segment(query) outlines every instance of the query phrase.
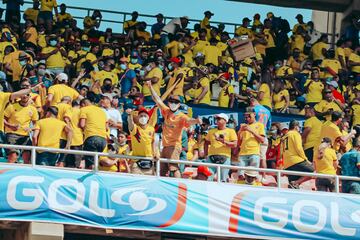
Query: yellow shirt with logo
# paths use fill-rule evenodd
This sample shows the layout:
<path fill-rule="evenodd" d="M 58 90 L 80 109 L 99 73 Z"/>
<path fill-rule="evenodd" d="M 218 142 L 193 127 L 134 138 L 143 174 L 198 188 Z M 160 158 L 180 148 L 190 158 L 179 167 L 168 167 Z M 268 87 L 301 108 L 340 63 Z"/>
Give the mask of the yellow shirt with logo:
<path fill-rule="evenodd" d="M 320 143 L 320 135 L 322 126 L 322 122 L 315 116 L 314 116 L 307 119 L 304 124 L 304 128 L 311 128 L 311 130 L 307 136 L 306 140 L 304 143 L 304 148 L 305 150 L 313 147 L 318 144 L 319 141 Z"/>
<path fill-rule="evenodd" d="M 221 155 L 226 156 L 230 158 L 231 156 L 231 148 L 220 142 L 220 141 L 216 140 L 216 137 L 223 135 L 225 141 L 237 141 L 237 135 L 234 129 L 226 128 L 222 130 L 220 130 L 216 128 L 212 129 L 211 128 L 205 138 L 206 141 L 210 142 L 210 145 L 208 149 L 208 156 L 217 155 Z"/>
<path fill-rule="evenodd" d="M 25 130 L 30 128 L 30 123 L 36 121 L 40 118 L 39 117 L 37 110 L 34 106 L 30 105 L 26 106 L 21 106 L 20 103 L 14 103 L 16 104 L 11 104 L 5 109 L 4 116 L 9 120 L 7 121 L 11 124 L 19 125 L 19 129 L 15 131 L 11 129 L 6 127 L 5 130 L 6 133 L 11 133 L 23 136 L 29 136 L 29 132 Z"/>
<path fill-rule="evenodd" d="M 260 153 L 260 142 L 258 142 L 253 134 L 248 131 L 241 131 L 241 128 L 238 134 L 238 138 L 241 139 L 240 151 L 239 154 L 240 156 L 253 155 L 259 155 Z M 259 122 L 254 122 L 256 123 L 249 124 L 248 127 L 252 130 L 259 135 L 264 136 L 265 136 L 265 129 L 263 124 Z"/>
<path fill-rule="evenodd" d="M 314 108 L 317 112 L 322 113 L 323 113 L 331 109 L 334 111 L 342 112 L 342 110 L 337 103 L 333 101 L 329 102 L 325 100 L 321 100 L 319 103 L 314 106 Z M 330 114 L 325 116 L 326 120 L 331 120 L 331 116 Z"/>
<path fill-rule="evenodd" d="M 321 101 L 323 97 L 322 92 L 324 88 L 324 84 L 320 81 L 315 81 L 311 79 L 309 79 L 305 82 L 304 86 L 309 88 L 308 89 L 306 96 L 306 102 L 309 103 L 317 103 Z"/>
<path fill-rule="evenodd" d="M 324 68 L 329 68 L 335 72 L 337 75 L 339 72 L 339 70 L 343 69 L 339 61 L 334 59 L 324 59 L 321 64 L 321 67 Z M 323 76 L 325 78 L 334 77 L 328 72 L 326 70 Z"/>
<path fill-rule="evenodd" d="M 325 174 L 336 175 L 336 170 L 333 165 L 334 161 L 337 161 L 337 157 L 336 152 L 335 150 L 329 147 L 324 150 L 323 155 L 321 159 L 317 158 L 315 160 L 316 172 L 319 173 Z"/>
<path fill-rule="evenodd" d="M 229 107 L 230 99 L 230 95 L 235 93 L 234 87 L 230 84 L 226 84 L 221 90 L 219 94 L 218 101 L 219 108 L 220 107 L 228 108 Z"/>
<path fill-rule="evenodd" d="M 300 133 L 294 130 L 291 130 L 283 137 L 282 142 L 282 147 L 284 163 L 284 169 L 286 169 L 307 159 L 302 146 L 302 139 Z"/>
<path fill-rule="evenodd" d="M 253 40 L 254 38 L 253 31 L 251 29 L 243 27 L 244 26 L 241 26 L 237 28 L 235 32 L 236 35 L 238 36 L 247 35 L 250 40 Z"/>
<path fill-rule="evenodd" d="M 80 119 L 85 119 L 86 121 L 86 125 L 84 131 L 84 141 L 88 138 L 93 136 L 97 136 L 105 138 L 107 137 L 107 132 L 106 127 L 107 117 L 105 112 L 100 108 L 96 106 L 92 105 L 84 107 L 83 106 L 80 110 Z"/>
<path fill-rule="evenodd" d="M 63 131 L 66 126 L 65 122 L 59 120 L 55 118 L 46 118 L 38 121 L 35 125 L 34 129 L 39 130 L 40 130 L 40 133 L 38 139 L 38 145 L 36 146 L 42 147 L 55 148 L 59 148 L 60 140 Z"/>
<path fill-rule="evenodd" d="M 210 82 L 209 78 L 205 77 L 203 77 L 202 79 L 201 77 L 199 84 L 202 86 L 199 88 L 195 89 L 194 93 L 194 97 L 197 98 L 199 97 L 203 90 L 203 88 L 207 88 L 208 90 L 201 100 L 198 102 L 201 104 L 206 104 L 210 105 L 211 101 L 210 83 Z"/>
<path fill-rule="evenodd" d="M 285 90 L 282 90 L 278 93 L 273 92 L 273 97 L 274 109 L 276 109 L 276 110 L 284 108 L 286 106 L 286 102 L 285 97 L 289 97 L 289 93 L 287 89 L 283 89 Z"/>
<path fill-rule="evenodd" d="M 66 64 L 60 51 L 60 50 L 54 54 L 50 55 L 46 60 L 46 64 L 47 68 L 64 68 Z M 55 50 L 57 48 L 55 47 L 48 46 L 48 47 L 43 48 L 41 52 L 43 54 L 47 54 Z"/>
<path fill-rule="evenodd" d="M 149 125 L 147 125 L 145 129 L 135 124 L 134 123 L 134 127 L 130 133 L 131 134 L 131 138 L 132 152 L 134 156 L 153 157 L 153 152 L 152 143 L 154 140 L 155 131 L 153 127 Z"/>

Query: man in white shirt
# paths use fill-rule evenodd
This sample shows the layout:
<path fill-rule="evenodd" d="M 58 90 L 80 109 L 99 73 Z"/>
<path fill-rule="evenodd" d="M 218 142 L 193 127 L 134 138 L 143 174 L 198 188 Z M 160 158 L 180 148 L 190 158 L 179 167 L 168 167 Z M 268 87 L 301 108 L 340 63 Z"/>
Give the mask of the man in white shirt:
<path fill-rule="evenodd" d="M 176 18 L 172 19 L 169 23 L 164 26 L 161 31 L 161 40 L 162 46 L 165 46 L 168 42 L 169 44 L 169 34 L 172 35 L 176 35 L 178 32 L 185 31 L 189 21 L 187 16 L 183 16 L 185 17 Z"/>
<path fill-rule="evenodd" d="M 121 130 L 122 130 L 122 118 L 120 113 L 117 109 L 113 108 L 111 104 L 112 100 L 112 95 L 110 94 L 103 94 L 101 97 L 100 105 L 102 109 L 103 109 L 107 116 L 110 131 L 110 135 L 114 136 L 116 139 L 118 136 L 118 131 Z"/>

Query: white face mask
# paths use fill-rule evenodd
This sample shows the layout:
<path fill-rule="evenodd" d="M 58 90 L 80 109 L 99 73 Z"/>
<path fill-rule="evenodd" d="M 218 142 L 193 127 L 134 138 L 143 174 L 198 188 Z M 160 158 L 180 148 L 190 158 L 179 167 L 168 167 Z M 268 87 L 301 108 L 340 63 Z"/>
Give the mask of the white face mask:
<path fill-rule="evenodd" d="M 177 111 L 180 105 L 180 103 L 176 104 L 178 103 L 169 103 L 169 106 L 170 110 L 174 112 Z"/>
<path fill-rule="evenodd" d="M 141 125 L 145 125 L 149 122 L 148 121 L 149 118 L 145 116 L 139 118 L 139 122 Z"/>

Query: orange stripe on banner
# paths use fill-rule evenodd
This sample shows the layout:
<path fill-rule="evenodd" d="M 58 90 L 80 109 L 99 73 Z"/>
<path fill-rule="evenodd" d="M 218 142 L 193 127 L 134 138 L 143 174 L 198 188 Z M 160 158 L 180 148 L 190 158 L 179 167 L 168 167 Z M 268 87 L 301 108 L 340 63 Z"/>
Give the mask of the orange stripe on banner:
<path fill-rule="evenodd" d="M 230 214 L 229 225 L 228 230 L 233 233 L 237 233 L 238 231 L 239 218 L 240 210 L 240 204 L 242 200 L 247 193 L 248 192 L 243 192 L 238 194 L 234 197 L 234 198 L 232 202 L 230 210 Z"/>
<path fill-rule="evenodd" d="M 179 184 L 178 199 L 177 204 L 176 211 L 172 217 L 169 221 L 159 226 L 161 228 L 169 227 L 170 226 L 176 223 L 181 219 L 184 214 L 186 209 L 187 197 L 187 187 L 185 184 L 181 183 Z"/>

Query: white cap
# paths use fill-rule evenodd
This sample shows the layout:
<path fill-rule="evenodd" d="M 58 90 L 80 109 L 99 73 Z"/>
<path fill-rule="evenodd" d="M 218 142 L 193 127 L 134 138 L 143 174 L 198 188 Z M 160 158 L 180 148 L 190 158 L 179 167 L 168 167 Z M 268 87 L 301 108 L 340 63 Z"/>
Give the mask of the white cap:
<path fill-rule="evenodd" d="M 227 116 L 225 113 L 219 113 L 221 114 L 216 114 L 215 117 L 217 118 L 221 118 L 225 120 L 226 122 L 226 124 L 229 120 L 228 114 Z"/>
<path fill-rule="evenodd" d="M 244 174 L 251 177 L 257 177 L 258 176 L 258 172 L 253 170 L 245 170 Z"/>
<path fill-rule="evenodd" d="M 64 81 L 66 81 L 67 83 L 68 79 L 68 75 L 64 73 L 61 73 L 57 75 L 56 79 L 61 82 Z"/>
<path fill-rule="evenodd" d="M 195 56 L 194 58 L 203 57 L 204 57 L 204 54 L 202 52 L 198 52 Z"/>
<path fill-rule="evenodd" d="M 334 88 L 338 88 L 338 83 L 335 81 L 329 81 L 331 82 L 327 82 L 327 84 L 334 87 Z"/>

